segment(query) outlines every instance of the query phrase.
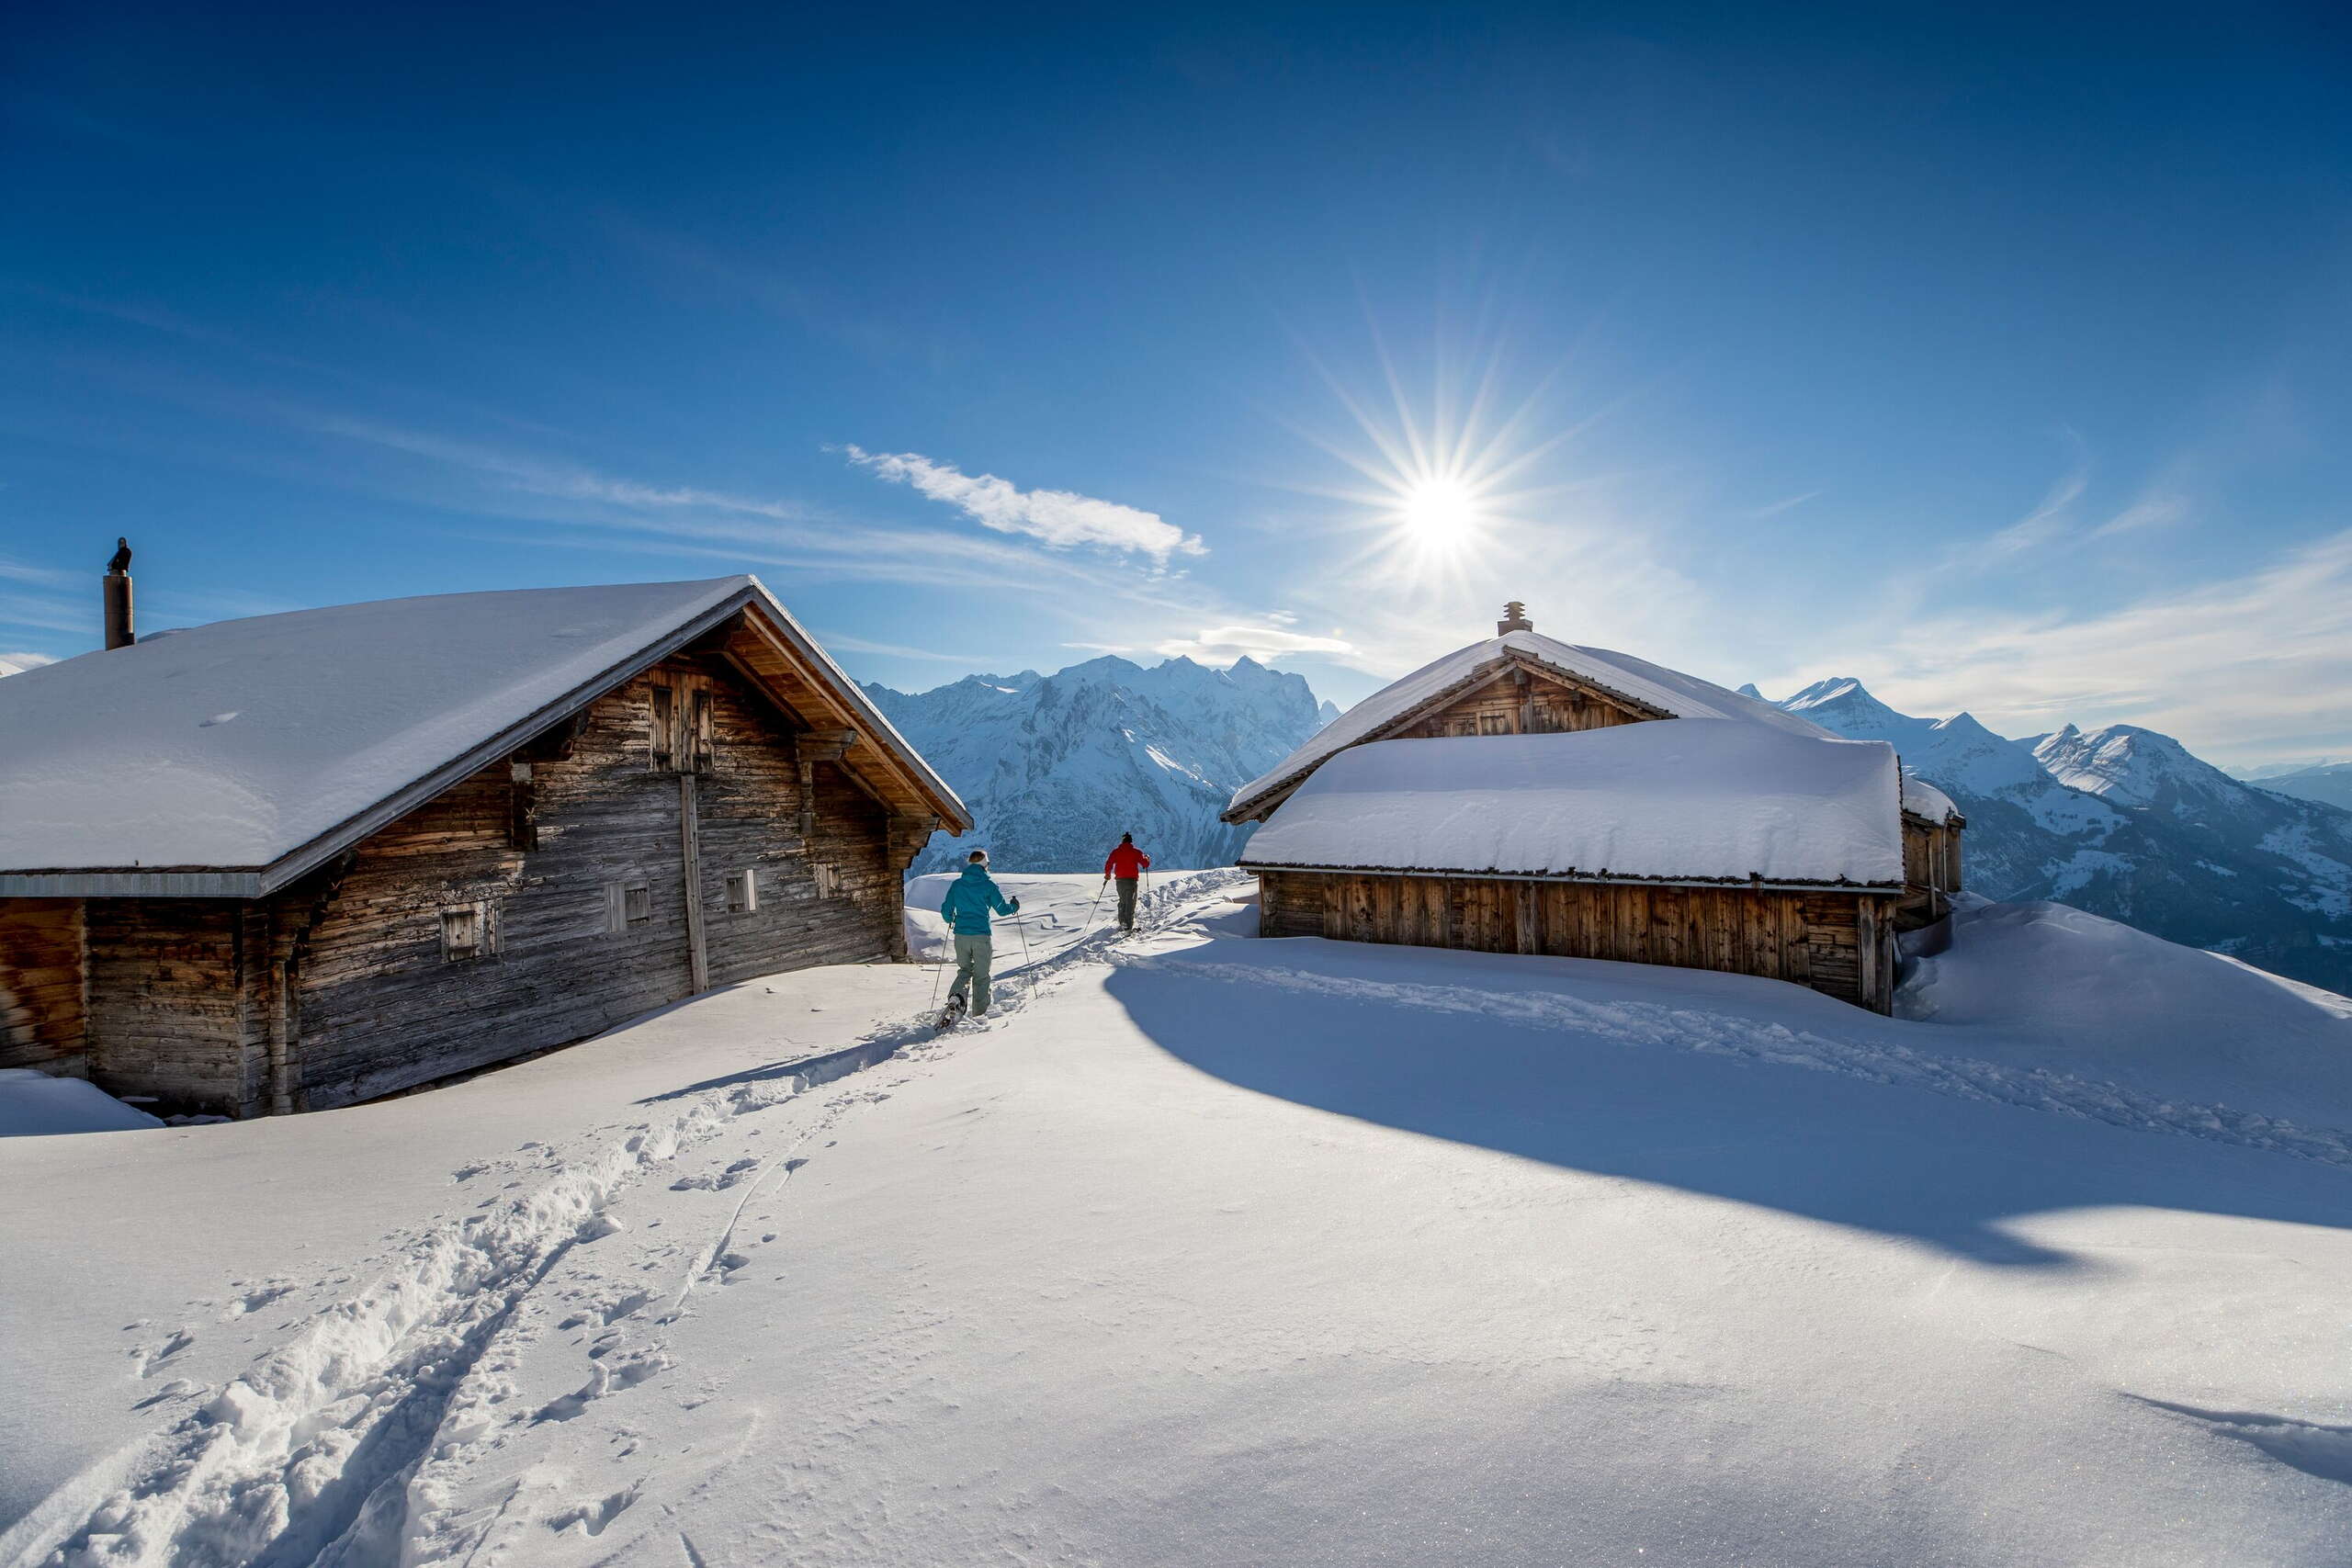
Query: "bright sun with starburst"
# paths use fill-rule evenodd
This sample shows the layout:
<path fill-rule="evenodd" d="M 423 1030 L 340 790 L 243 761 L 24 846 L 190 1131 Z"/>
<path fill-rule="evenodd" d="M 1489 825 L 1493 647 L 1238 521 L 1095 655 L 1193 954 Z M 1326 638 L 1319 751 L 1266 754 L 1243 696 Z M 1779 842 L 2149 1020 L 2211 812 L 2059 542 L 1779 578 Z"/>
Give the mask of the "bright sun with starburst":
<path fill-rule="evenodd" d="M 1353 473 L 1353 481 L 1292 487 L 1344 502 L 1348 511 L 1330 519 L 1335 536 L 1349 538 L 1356 548 L 1336 565 L 1408 581 L 1430 589 L 1460 587 L 1492 570 L 1493 547 L 1558 508 L 1563 484 L 1535 482 L 1535 475 L 1579 427 L 1551 423 L 1542 395 L 1548 379 L 1514 406 L 1505 406 L 1499 361 L 1437 366 L 1424 397 L 1408 396 L 1402 377 L 1382 349 L 1375 377 L 1351 380 L 1317 361 L 1316 367 L 1355 426 L 1352 435 L 1293 427 Z"/>
<path fill-rule="evenodd" d="M 1419 479 L 1402 493 L 1400 510 L 1404 526 L 1423 545 L 1443 547 L 1455 543 L 1475 527 L 1479 519 L 1478 498 L 1470 486 L 1459 478 L 1438 474 Z"/>

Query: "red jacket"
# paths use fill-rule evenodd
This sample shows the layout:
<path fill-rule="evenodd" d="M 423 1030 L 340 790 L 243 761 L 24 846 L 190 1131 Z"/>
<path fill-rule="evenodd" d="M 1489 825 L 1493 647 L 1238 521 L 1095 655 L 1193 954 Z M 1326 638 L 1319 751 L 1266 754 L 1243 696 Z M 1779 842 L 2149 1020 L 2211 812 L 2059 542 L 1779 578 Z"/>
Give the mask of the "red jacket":
<path fill-rule="evenodd" d="M 1115 877 L 1124 880 L 1133 880 L 1150 864 L 1149 857 L 1130 844 L 1124 843 L 1113 851 L 1105 863 L 1103 874 L 1105 878 Z"/>

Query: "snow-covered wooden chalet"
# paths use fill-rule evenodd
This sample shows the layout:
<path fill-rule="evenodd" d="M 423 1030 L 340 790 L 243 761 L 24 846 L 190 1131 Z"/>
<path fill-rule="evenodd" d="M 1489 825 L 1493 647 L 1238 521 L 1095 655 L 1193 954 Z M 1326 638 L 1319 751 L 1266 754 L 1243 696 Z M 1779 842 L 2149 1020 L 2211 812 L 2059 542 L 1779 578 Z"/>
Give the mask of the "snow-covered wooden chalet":
<path fill-rule="evenodd" d="M 569 1042 L 711 987 L 811 964 L 903 956 L 900 874 L 933 829 L 968 829 L 964 805 L 756 578 L 474 593 L 377 602 L 226 622 L 134 640 L 0 681 L 0 1064 L 86 1076 L 115 1093 L 155 1096 L 166 1108 L 247 1116 L 346 1104 Z"/>
<path fill-rule="evenodd" d="M 1675 964 L 1785 979 L 1879 1011 L 1892 1004 L 1895 931 L 1941 918 L 1959 886 L 1961 816 L 1940 791 L 1906 777 L 1886 742 L 1845 740 L 1765 702 L 1630 656 L 1540 637 L 1514 603 L 1494 637 L 1447 655 L 1360 703 L 1230 800 L 1225 820 L 1261 823 L 1240 862 L 1260 877 L 1261 932 Z"/>

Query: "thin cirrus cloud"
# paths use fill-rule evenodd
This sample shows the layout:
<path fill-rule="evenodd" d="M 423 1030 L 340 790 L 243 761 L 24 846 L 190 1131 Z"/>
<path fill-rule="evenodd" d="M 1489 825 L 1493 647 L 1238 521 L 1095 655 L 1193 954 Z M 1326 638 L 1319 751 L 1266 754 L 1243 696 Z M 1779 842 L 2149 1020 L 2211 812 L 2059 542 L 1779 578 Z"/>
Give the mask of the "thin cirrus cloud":
<path fill-rule="evenodd" d="M 2341 748 L 2352 739 L 2352 530 L 2345 530 L 2233 578 L 2142 599 L 2104 614 L 2072 619 L 1954 617 L 1917 624 L 1894 650 L 1887 694 L 1902 707 L 1936 714 L 1965 707 L 2007 733 L 2046 729 L 2065 719 L 2086 726 L 2121 721 L 2174 733 L 2199 752 L 2224 761 L 2256 761 L 2285 749 Z"/>
<path fill-rule="evenodd" d="M 1307 636 L 1274 626 L 1228 626 L 1203 628 L 1193 637 L 1171 638 L 1157 644 L 1155 651 L 1167 658 L 1185 657 L 1204 662 L 1227 663 L 1245 656 L 1261 661 L 1296 654 L 1351 655 L 1358 652 L 1353 644 L 1340 638 Z"/>
<path fill-rule="evenodd" d="M 854 465 L 865 468 L 886 481 L 907 484 L 927 498 L 956 507 L 984 526 L 999 532 L 1031 536 L 1055 547 L 1095 546 L 1144 556 L 1163 566 L 1171 555 L 1204 556 L 1207 549 L 1197 536 L 1186 534 L 1154 513 L 1070 491 L 1052 490 L 1023 491 L 994 474 L 967 475 L 955 466 L 916 454 L 873 453 L 851 444 L 842 448 Z"/>

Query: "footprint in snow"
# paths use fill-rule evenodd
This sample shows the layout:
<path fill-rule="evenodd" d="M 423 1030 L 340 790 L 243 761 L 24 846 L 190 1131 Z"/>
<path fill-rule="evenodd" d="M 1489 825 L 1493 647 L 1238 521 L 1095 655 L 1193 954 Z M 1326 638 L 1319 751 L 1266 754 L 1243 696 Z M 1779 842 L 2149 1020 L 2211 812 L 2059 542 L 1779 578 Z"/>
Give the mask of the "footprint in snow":
<path fill-rule="evenodd" d="M 289 1284 L 272 1284 L 246 1292 L 231 1302 L 225 1316 L 232 1318 L 258 1311 L 291 1294 L 296 1287 Z"/>
<path fill-rule="evenodd" d="M 194 1343 L 194 1337 L 184 1329 L 174 1332 L 169 1338 L 158 1345 L 134 1348 L 130 1354 L 135 1364 L 134 1376 L 143 1379 L 149 1376 L 159 1367 Z"/>
<path fill-rule="evenodd" d="M 599 1536 L 610 1523 L 636 1501 L 639 1488 L 631 1487 L 594 1501 L 580 1504 L 548 1517 L 545 1522 L 551 1530 L 560 1534 L 576 1527 L 588 1536 Z"/>

